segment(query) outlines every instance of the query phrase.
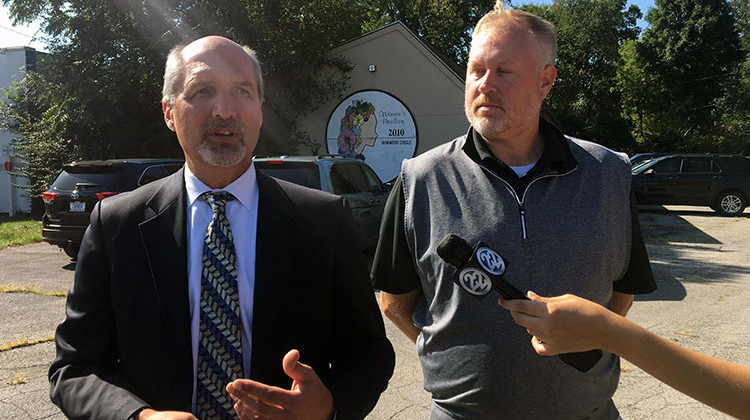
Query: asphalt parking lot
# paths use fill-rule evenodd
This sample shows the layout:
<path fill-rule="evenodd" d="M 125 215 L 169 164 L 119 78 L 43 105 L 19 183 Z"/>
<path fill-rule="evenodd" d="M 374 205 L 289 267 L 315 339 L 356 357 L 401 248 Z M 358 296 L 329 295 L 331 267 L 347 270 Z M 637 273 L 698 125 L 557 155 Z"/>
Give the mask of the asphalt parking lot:
<path fill-rule="evenodd" d="M 750 212 L 735 218 L 723 218 L 704 208 L 669 206 L 667 211 L 660 207 L 643 207 L 641 214 L 643 230 L 659 290 L 649 295 L 637 297 L 629 317 L 654 332 L 687 347 L 750 367 L 750 286 Z M 65 418 L 49 400 L 46 370 L 54 355 L 54 344 L 49 340 L 64 313 L 64 298 L 39 293 L 67 290 L 73 279 L 74 264 L 57 248 L 43 243 L 0 251 L 0 288 L 30 288 L 34 291 L 0 293 L 0 348 L 23 341 L 42 340 L 36 344 L 0 351 L 0 419 L 61 419 Z M 729 418 L 671 389 L 623 360 L 621 378 L 615 401 L 624 419 L 718 419 Z M 368 419 L 375 420 L 395 419 L 408 420 L 429 418 L 429 396 L 422 388 L 422 375 L 413 345 L 387 320 L 386 327 L 397 354 L 397 367 L 389 387 Z"/>

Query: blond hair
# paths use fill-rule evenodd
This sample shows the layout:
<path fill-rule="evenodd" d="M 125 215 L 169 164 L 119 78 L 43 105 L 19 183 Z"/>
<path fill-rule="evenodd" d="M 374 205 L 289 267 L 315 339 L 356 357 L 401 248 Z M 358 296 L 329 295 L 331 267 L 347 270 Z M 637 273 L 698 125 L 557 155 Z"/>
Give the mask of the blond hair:
<path fill-rule="evenodd" d="M 504 4 L 503 0 L 497 0 L 493 10 L 484 15 L 478 22 L 473 31 L 473 37 L 484 31 L 499 27 L 509 21 L 513 21 L 524 24 L 532 36 L 542 48 L 544 54 L 540 59 L 544 65 L 554 65 L 557 45 L 554 25 L 545 19 L 531 13 L 525 11 L 514 9 L 507 9 Z"/>

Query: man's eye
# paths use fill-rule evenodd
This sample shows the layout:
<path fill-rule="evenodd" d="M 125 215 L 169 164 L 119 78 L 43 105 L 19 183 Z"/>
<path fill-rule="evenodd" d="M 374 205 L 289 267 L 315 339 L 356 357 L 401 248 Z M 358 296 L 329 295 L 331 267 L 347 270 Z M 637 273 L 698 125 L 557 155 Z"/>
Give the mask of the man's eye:
<path fill-rule="evenodd" d="M 483 77 L 486 72 L 486 70 L 484 69 L 474 69 L 472 72 L 472 73 L 475 78 L 479 78 Z"/>
<path fill-rule="evenodd" d="M 194 91 L 194 96 L 206 96 L 211 94 L 212 93 L 212 89 L 209 87 L 204 87 Z"/>

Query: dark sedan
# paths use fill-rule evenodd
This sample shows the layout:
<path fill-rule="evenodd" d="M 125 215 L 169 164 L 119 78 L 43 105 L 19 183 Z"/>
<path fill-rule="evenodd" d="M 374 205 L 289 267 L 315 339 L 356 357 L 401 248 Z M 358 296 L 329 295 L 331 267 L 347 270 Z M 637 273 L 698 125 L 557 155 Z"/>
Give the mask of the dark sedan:
<path fill-rule="evenodd" d="M 720 214 L 727 216 L 735 216 L 743 213 L 750 196 L 750 160 L 742 156 L 695 154 L 676 154 L 657 158 L 633 168 L 633 188 L 638 204 L 681 205 L 708 206 Z"/>

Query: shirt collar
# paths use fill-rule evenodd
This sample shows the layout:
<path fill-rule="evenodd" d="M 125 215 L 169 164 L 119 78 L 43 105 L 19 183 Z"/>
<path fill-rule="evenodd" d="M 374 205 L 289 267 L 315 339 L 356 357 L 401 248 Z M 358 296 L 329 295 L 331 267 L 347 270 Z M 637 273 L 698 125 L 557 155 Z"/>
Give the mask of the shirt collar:
<path fill-rule="evenodd" d="M 556 126 L 548 122 L 544 119 L 540 117 L 539 128 L 545 142 L 545 146 L 542 155 L 537 163 L 534 167 L 526 176 L 532 176 L 536 174 L 552 172 L 561 173 L 566 172 L 577 166 L 577 162 L 570 151 L 566 138 L 560 129 Z M 489 165 L 491 167 L 505 167 L 510 170 L 507 165 L 495 157 L 480 134 L 470 127 L 466 142 L 463 147 L 464 152 L 474 161 L 479 164 Z"/>
<path fill-rule="evenodd" d="M 225 191 L 231 193 L 235 198 L 239 202 L 248 210 L 252 210 L 252 197 L 256 196 L 255 192 L 258 188 L 256 173 L 254 167 L 254 163 L 251 163 L 250 167 L 238 178 L 224 188 L 220 189 L 212 189 L 205 184 L 192 173 L 186 163 L 185 168 L 185 184 L 188 197 L 188 207 L 192 206 L 201 194 L 208 191 Z"/>

